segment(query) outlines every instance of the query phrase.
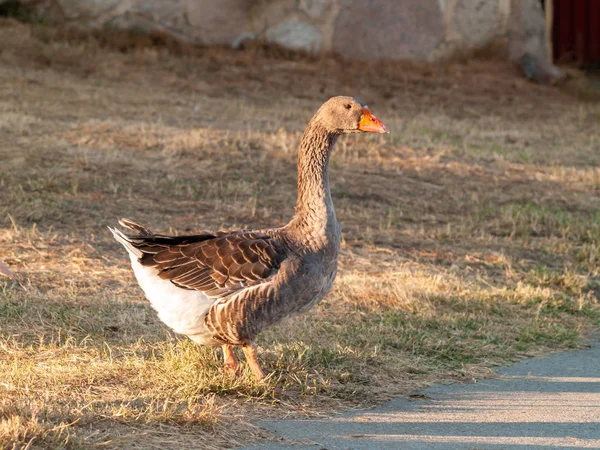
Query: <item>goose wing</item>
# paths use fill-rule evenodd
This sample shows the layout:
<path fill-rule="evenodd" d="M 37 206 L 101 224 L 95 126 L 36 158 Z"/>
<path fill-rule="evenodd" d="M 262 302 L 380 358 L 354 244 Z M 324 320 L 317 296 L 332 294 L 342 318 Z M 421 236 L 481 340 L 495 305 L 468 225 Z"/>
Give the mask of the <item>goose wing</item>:
<path fill-rule="evenodd" d="M 206 233 L 190 236 L 168 236 L 152 234 L 146 227 L 124 219 L 120 223 L 137 232 L 137 236 L 128 236 L 117 230 L 111 229 L 116 238 L 136 257 L 142 265 L 156 268 L 158 277 L 169 281 L 181 288 L 197 290 L 212 298 L 226 297 L 243 289 L 267 281 L 277 273 L 281 264 L 287 257 L 282 244 L 271 236 L 262 233 L 249 231 Z"/>

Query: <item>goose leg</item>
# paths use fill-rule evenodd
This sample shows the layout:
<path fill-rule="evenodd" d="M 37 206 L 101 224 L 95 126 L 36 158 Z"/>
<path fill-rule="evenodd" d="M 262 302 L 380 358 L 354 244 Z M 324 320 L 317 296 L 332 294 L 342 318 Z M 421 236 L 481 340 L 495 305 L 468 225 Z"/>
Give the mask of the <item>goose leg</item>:
<path fill-rule="evenodd" d="M 265 376 L 265 375 L 261 368 L 256 356 L 256 345 L 252 343 L 251 344 L 243 345 L 242 348 L 244 352 L 247 361 L 251 369 L 253 374 L 257 381 L 262 380 Z"/>
<path fill-rule="evenodd" d="M 223 353 L 224 359 L 224 370 L 227 372 L 232 372 L 236 377 L 239 373 L 239 364 L 235 358 L 232 346 L 226 344 L 222 346 Z"/>

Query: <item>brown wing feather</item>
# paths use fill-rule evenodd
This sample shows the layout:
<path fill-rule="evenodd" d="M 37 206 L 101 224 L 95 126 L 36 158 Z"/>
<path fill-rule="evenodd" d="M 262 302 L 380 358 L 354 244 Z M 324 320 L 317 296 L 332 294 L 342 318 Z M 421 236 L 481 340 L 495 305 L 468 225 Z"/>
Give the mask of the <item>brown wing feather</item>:
<path fill-rule="evenodd" d="M 170 281 L 180 287 L 187 289 L 199 290 L 211 297 L 225 297 L 246 287 L 262 283 L 277 272 L 282 261 L 286 258 L 286 254 L 280 242 L 265 234 L 253 232 L 220 233 L 173 237 L 150 234 L 148 229 L 131 221 L 126 224 L 140 233 L 137 237 L 127 236 L 128 242 L 142 253 L 140 260 L 142 265 L 156 268 L 160 277 Z"/>

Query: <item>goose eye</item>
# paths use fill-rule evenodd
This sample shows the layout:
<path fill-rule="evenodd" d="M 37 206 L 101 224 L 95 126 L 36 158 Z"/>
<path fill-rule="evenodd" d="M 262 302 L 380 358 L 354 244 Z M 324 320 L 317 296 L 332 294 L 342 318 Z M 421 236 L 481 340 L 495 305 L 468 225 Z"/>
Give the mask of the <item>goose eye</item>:
<path fill-rule="evenodd" d="M 351 104 L 347 104 L 346 103 L 345 108 L 349 110 L 349 108 L 350 110 L 352 106 L 351 105 Z"/>

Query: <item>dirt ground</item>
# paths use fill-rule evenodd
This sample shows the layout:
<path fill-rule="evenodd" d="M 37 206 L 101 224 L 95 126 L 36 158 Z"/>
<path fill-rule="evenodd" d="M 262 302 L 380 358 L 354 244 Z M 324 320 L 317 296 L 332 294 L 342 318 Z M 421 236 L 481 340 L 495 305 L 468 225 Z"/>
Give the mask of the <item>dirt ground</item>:
<path fill-rule="evenodd" d="M 466 381 L 491 374 L 492 367 L 526 356 L 577 346 L 599 325 L 600 195 L 600 107 L 597 90 L 578 73 L 559 87 L 530 84 L 509 63 L 493 60 L 470 60 L 437 67 L 402 63 L 351 63 L 332 58 L 315 59 L 261 45 L 241 51 L 187 48 L 157 37 L 105 34 L 92 36 L 4 19 L 0 26 L 0 257 L 16 274 L 15 280 L 0 279 L 0 448 L 231 448 L 266 434 L 251 423 L 259 418 L 320 416 L 338 410 L 367 406 L 439 381 Z M 263 384 L 255 383 L 247 370 L 238 380 L 220 371 L 220 355 L 173 334 L 157 318 L 136 285 L 123 250 L 105 228 L 126 216 L 161 232 L 186 233 L 201 230 L 269 227 L 284 224 L 294 212 L 296 148 L 304 127 L 321 103 L 333 95 L 351 95 L 362 99 L 393 132 L 388 136 L 352 136 L 340 140 L 331 161 L 332 193 L 344 234 L 340 270 L 333 292 L 312 312 L 262 333 L 259 357 L 272 376 Z"/>

